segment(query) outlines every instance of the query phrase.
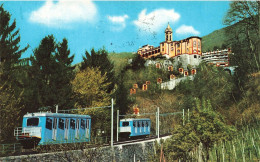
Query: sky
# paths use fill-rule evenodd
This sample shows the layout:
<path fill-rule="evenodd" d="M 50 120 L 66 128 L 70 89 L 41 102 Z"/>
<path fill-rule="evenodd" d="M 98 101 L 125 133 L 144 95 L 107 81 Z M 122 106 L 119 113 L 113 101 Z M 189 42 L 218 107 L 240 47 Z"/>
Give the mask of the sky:
<path fill-rule="evenodd" d="M 55 38 L 57 42 L 61 42 L 63 38 L 67 39 L 71 54 L 75 54 L 73 64 L 81 62 L 86 50 L 89 51 L 93 48 L 97 50 L 104 47 L 108 52 L 136 52 L 139 47 L 148 44 L 158 47 L 160 42 L 164 41 L 165 37 L 164 31 L 169 23 L 173 31 L 173 40 L 181 40 L 191 36 L 198 36 L 202 37 L 209 34 L 214 31 L 225 27 L 222 22 L 224 16 L 229 8 L 229 1 L 102 1 L 80 0 L 49 0 L 45 1 L 0 1 L 3 6 L 11 15 L 12 21 L 15 19 L 21 37 L 20 46 L 24 47 L 29 44 L 29 49 L 22 55 L 22 59 L 33 55 L 33 50 L 39 46 L 40 42 L 44 37 L 52 34 Z"/>

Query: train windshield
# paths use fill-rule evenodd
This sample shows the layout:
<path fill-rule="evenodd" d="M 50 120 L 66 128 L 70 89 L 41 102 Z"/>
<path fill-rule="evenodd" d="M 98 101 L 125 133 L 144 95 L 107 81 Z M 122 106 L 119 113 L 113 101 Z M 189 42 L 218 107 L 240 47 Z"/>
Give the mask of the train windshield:
<path fill-rule="evenodd" d="M 122 126 L 129 126 L 129 122 L 124 122 L 123 121 Z"/>
<path fill-rule="evenodd" d="M 27 121 L 27 126 L 38 126 L 39 122 L 39 118 L 28 118 Z"/>

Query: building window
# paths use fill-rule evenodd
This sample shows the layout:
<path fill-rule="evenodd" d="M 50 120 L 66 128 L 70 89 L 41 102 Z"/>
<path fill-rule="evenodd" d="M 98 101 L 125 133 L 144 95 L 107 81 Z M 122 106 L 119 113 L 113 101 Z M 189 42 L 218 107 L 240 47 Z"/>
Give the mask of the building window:
<path fill-rule="evenodd" d="M 193 44 L 194 47 L 196 47 L 196 41 L 194 41 Z"/>
<path fill-rule="evenodd" d="M 195 49 L 194 48 L 193 53 L 197 53 L 197 50 Z"/>
<path fill-rule="evenodd" d="M 200 48 L 200 40 L 198 43 L 198 47 Z"/>
<path fill-rule="evenodd" d="M 180 46 L 180 44 L 177 44 L 178 49 Z"/>
<path fill-rule="evenodd" d="M 180 54 L 180 50 L 177 50 L 177 54 Z"/>
<path fill-rule="evenodd" d="M 171 51 L 173 51 L 173 47 L 171 47 Z"/>
<path fill-rule="evenodd" d="M 162 51 L 164 51 L 164 48 L 162 48 Z"/>

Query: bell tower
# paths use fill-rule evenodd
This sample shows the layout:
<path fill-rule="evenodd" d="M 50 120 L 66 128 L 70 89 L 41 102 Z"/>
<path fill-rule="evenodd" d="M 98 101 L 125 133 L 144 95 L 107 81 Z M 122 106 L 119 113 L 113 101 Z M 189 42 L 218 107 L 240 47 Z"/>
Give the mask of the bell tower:
<path fill-rule="evenodd" d="M 169 24 L 168 22 L 168 25 L 166 29 L 165 30 L 165 41 L 167 42 L 171 42 L 172 40 L 172 29 Z"/>

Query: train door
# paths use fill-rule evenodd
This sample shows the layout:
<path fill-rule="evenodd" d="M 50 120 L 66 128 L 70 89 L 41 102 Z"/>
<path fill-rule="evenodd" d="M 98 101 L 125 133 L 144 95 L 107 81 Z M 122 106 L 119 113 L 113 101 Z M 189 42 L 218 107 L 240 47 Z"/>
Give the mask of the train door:
<path fill-rule="evenodd" d="M 86 133 L 85 134 L 87 139 L 89 139 L 90 134 L 88 133 L 90 132 L 89 129 L 89 121 L 90 120 L 86 119 Z"/>
<path fill-rule="evenodd" d="M 146 132 L 146 121 L 143 121 L 144 131 L 145 134 Z"/>
<path fill-rule="evenodd" d="M 66 119 L 65 122 L 65 126 L 64 137 L 67 141 L 68 138 L 69 130 L 69 119 Z"/>
<path fill-rule="evenodd" d="M 76 129 L 75 138 L 78 139 L 79 139 L 79 119 L 76 119 Z"/>
<path fill-rule="evenodd" d="M 53 126 L 52 137 L 53 140 L 56 140 L 57 132 L 57 118 L 54 118 Z"/>
<path fill-rule="evenodd" d="M 139 121 L 139 130 L 141 134 L 142 132 L 142 121 Z"/>
<path fill-rule="evenodd" d="M 148 133 L 150 133 L 150 126 L 151 124 L 149 120 L 147 123 L 148 129 Z"/>
<path fill-rule="evenodd" d="M 137 121 L 134 121 L 135 127 L 135 133 L 137 133 L 138 124 Z"/>

